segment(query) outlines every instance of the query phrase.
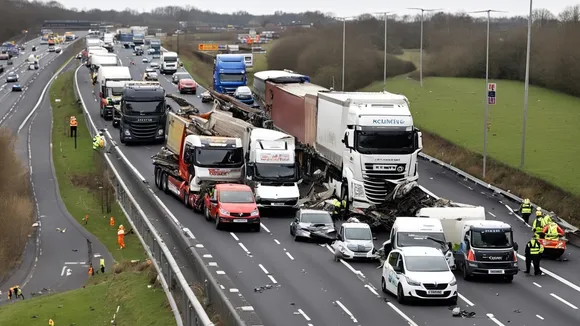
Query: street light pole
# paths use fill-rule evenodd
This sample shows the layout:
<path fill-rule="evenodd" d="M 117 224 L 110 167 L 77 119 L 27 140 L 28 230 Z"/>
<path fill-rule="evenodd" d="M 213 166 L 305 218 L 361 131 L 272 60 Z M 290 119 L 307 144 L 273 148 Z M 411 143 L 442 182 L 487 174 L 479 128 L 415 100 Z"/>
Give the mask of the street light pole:
<path fill-rule="evenodd" d="M 499 11 L 488 9 L 489 10 L 477 11 L 471 13 L 487 13 L 487 18 L 486 41 L 486 57 L 485 96 L 485 108 L 484 119 L 483 154 L 483 159 L 482 176 L 485 180 L 486 172 L 487 146 L 488 123 L 489 115 L 489 101 L 487 97 L 489 77 L 489 52 L 490 32 L 490 28 L 491 12 L 502 12 Z"/>
<path fill-rule="evenodd" d="M 383 77 L 384 89 L 383 89 L 386 93 L 387 66 L 387 48 L 388 42 L 387 38 L 388 32 L 387 34 L 388 19 L 388 15 L 392 13 L 393 12 L 378 12 L 373 14 L 378 15 L 382 15 L 384 18 L 384 66 Z"/>
<path fill-rule="evenodd" d="M 438 11 L 442 9 L 436 9 L 414 8 L 406 8 L 412 10 L 417 10 L 421 11 L 421 20 L 420 27 L 421 25 L 420 36 L 420 68 L 419 66 L 420 74 L 420 85 L 422 88 L 423 84 L 423 44 L 424 22 L 424 13 L 427 12 Z"/>
<path fill-rule="evenodd" d="M 534 1 L 530 0 L 529 5 L 528 29 L 527 42 L 526 64 L 525 73 L 524 103 L 523 122 L 522 144 L 521 148 L 521 152 L 520 169 L 523 169 L 524 165 L 525 156 L 526 136 L 528 105 L 529 83 L 530 58 L 531 46 L 532 20 L 533 2 Z"/>
<path fill-rule="evenodd" d="M 341 87 L 341 91 L 343 91 L 344 93 L 345 77 L 345 50 L 346 30 L 346 19 L 343 19 L 343 30 L 342 49 L 342 68 Z"/>

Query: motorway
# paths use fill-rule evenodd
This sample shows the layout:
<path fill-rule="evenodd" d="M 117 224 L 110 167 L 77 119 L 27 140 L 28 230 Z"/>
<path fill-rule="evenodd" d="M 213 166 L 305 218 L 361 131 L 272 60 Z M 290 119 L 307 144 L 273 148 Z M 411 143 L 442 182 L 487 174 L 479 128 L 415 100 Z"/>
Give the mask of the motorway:
<path fill-rule="evenodd" d="M 112 258 L 103 245 L 91 234 L 86 231 L 67 211 L 59 195 L 52 162 L 52 145 L 51 140 L 52 118 L 48 86 L 55 73 L 68 59 L 65 55 L 68 44 L 61 44 L 62 54 L 49 53 L 46 45 L 41 46 L 38 38 L 28 42 L 26 52 L 13 60 L 14 64 L 5 74 L 1 75 L 0 98 L 0 127 L 11 129 L 18 137 L 17 150 L 31 172 L 31 180 L 36 208 L 38 226 L 26 247 L 21 266 L 16 270 L 3 282 L 1 289 L 7 291 L 8 287 L 19 284 L 23 290 L 25 297 L 35 294 L 75 289 L 85 284 L 88 277 L 88 240 L 92 242 L 93 263 L 98 266 L 98 258 L 104 257 L 108 266 L 112 266 Z M 10 71 L 16 71 L 20 77 L 18 82 L 23 86 L 23 92 L 11 92 L 11 84 L 6 84 L 5 75 Z M 39 56 L 40 69 L 35 71 L 27 70 L 28 66 L 25 61 L 30 53 L 34 53 Z M 32 45 L 38 46 L 36 52 L 30 52 Z M 0 300 L 6 300 L 6 296 L 2 295 Z"/>
<path fill-rule="evenodd" d="M 519 273 L 511 284 L 491 282 L 465 282 L 457 275 L 460 294 L 459 304 L 465 311 L 476 313 L 472 319 L 454 318 L 447 306 L 434 304 L 399 305 L 393 297 L 380 293 L 380 272 L 375 264 L 334 262 L 332 253 L 324 246 L 308 243 L 296 243 L 289 234 L 289 219 L 270 216 L 263 217 L 262 232 L 256 233 L 218 231 L 200 215 L 186 208 L 175 199 L 156 190 L 157 195 L 185 227 L 189 228 L 212 254 L 215 260 L 237 285 L 244 296 L 254 307 L 266 325 L 375 325 L 388 321 L 395 325 L 538 325 L 555 322 L 570 326 L 579 322 L 580 290 L 580 277 L 574 269 L 580 265 L 580 249 L 570 247 L 566 255 L 568 262 L 544 261 L 545 275 L 536 277 Z M 514 225 L 516 240 L 522 253 L 531 233 L 510 211 L 506 204 L 515 208 L 515 204 L 501 201 L 488 192 L 472 185 L 436 165 L 421 160 L 420 165 L 421 184 L 436 195 L 459 202 L 485 206 L 490 218 L 504 221 Z M 153 184 L 153 166 L 149 158 L 161 148 L 157 145 L 121 146 L 122 152 L 148 181 Z M 98 128 L 108 128 L 118 144 L 118 132 L 114 131 L 110 122 L 99 118 L 98 104 L 92 92 L 87 69 L 81 68 L 77 74 L 81 94 L 94 121 Z M 135 63 L 131 68 L 134 79 L 140 80 L 147 65 L 141 62 L 141 57 L 134 57 L 129 50 L 118 49 L 117 53 L 125 66 L 133 59 Z M 198 96 L 184 96 L 203 112 L 210 111 L 210 105 L 202 104 Z M 163 75 L 159 80 L 168 93 L 177 93 L 176 87 Z M 524 268 L 523 256 L 520 269 Z M 377 239 L 377 246 L 383 241 Z M 259 287 L 272 285 L 265 289 Z"/>

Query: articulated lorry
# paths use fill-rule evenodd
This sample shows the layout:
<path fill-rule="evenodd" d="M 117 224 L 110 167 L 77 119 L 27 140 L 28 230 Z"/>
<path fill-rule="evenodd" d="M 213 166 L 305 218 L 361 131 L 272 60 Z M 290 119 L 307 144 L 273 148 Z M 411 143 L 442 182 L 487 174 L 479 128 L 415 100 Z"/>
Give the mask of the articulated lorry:
<path fill-rule="evenodd" d="M 151 39 L 150 42 L 150 48 L 154 51 L 150 54 L 152 54 L 153 58 L 159 58 L 161 54 L 161 41 L 158 39 Z"/>
<path fill-rule="evenodd" d="M 296 83 L 309 83 L 310 79 L 309 76 L 302 75 L 294 72 L 290 70 L 270 70 L 266 71 L 262 71 L 254 73 L 253 88 L 254 98 L 265 103 L 266 82 L 270 81 L 277 84 Z"/>
<path fill-rule="evenodd" d="M 103 38 L 104 46 L 109 52 L 113 52 L 114 50 L 114 34 L 112 33 L 105 33 Z"/>
<path fill-rule="evenodd" d="M 118 113 L 116 121 L 114 118 L 114 114 L 115 110 L 120 110 L 121 99 L 123 94 L 125 83 L 131 81 L 132 79 L 129 67 L 115 66 L 106 66 L 99 69 L 96 81 L 94 87 L 94 93 L 98 95 L 100 106 L 100 116 L 106 120 L 109 119 L 113 119 L 114 128 L 119 125 L 121 115 Z"/>
<path fill-rule="evenodd" d="M 113 125 L 119 128 L 119 136 L 121 143 L 162 143 L 165 139 L 165 129 L 167 117 L 167 113 L 170 109 L 165 100 L 165 91 L 159 82 L 141 81 L 125 82 L 121 102 L 119 108 L 115 107 Z"/>
<path fill-rule="evenodd" d="M 155 185 L 166 193 L 174 195 L 188 207 L 192 207 L 199 211 L 203 208 L 203 196 L 208 192 L 210 187 L 217 183 L 241 183 L 244 162 L 242 142 L 240 138 L 224 137 L 219 137 L 200 135 L 196 127 L 203 119 L 185 114 L 180 114 L 169 112 L 167 119 L 167 144 L 157 154 L 152 157 L 154 166 Z"/>
<path fill-rule="evenodd" d="M 161 52 L 160 65 L 160 72 L 163 74 L 172 74 L 176 72 L 178 68 L 179 62 L 178 54 L 175 52 L 163 52 L 162 54 Z"/>
<path fill-rule="evenodd" d="M 214 60 L 213 79 L 213 90 L 218 93 L 223 94 L 233 95 L 237 88 L 241 86 L 246 86 L 247 80 L 246 68 L 243 55 L 234 54 L 218 54 Z"/>

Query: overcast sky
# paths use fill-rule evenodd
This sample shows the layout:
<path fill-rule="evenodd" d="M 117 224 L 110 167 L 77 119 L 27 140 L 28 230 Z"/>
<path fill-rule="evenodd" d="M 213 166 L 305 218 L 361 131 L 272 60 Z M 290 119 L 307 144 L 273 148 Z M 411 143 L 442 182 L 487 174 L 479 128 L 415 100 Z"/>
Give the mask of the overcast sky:
<path fill-rule="evenodd" d="M 333 0 L 294 0 L 290 1 L 240 0 L 202 1 L 174 0 L 163 1 L 153 0 L 105 0 L 81 2 L 77 0 L 60 0 L 59 2 L 68 7 L 76 7 L 80 9 L 90 9 L 94 8 L 122 10 L 128 7 L 140 11 L 148 11 L 156 7 L 161 3 L 165 5 L 191 5 L 203 10 L 209 10 L 223 13 L 243 10 L 257 15 L 270 14 L 277 10 L 288 12 L 298 12 L 319 10 L 323 12 L 331 12 L 338 16 L 353 16 L 370 12 L 391 11 L 401 15 L 412 13 L 407 7 L 422 7 L 455 12 L 462 11 L 473 11 L 491 9 L 504 11 L 508 13 L 495 15 L 527 15 L 529 8 L 529 0 L 489 0 L 485 1 L 463 0 L 419 0 L 397 1 L 359 0 L 354 1 L 346 0 L 341 1 Z M 580 4 L 580 0 L 575 1 L 569 0 L 534 0 L 534 8 L 546 8 L 556 14 L 569 5 Z"/>

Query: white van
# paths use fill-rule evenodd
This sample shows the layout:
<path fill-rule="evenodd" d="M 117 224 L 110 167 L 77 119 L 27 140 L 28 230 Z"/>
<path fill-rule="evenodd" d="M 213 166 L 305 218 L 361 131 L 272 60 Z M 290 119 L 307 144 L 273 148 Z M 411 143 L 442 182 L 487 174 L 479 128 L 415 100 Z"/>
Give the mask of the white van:
<path fill-rule="evenodd" d="M 451 251 L 451 245 L 447 241 L 441 221 L 435 218 L 407 217 L 397 217 L 391 231 L 389 239 L 383 243 L 383 249 L 386 256 L 391 250 L 409 247 L 432 247 L 440 250 L 445 257 L 451 269 L 455 269 L 455 263 L 453 254 Z"/>

